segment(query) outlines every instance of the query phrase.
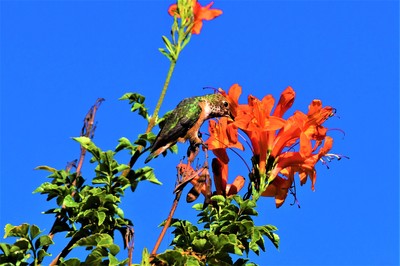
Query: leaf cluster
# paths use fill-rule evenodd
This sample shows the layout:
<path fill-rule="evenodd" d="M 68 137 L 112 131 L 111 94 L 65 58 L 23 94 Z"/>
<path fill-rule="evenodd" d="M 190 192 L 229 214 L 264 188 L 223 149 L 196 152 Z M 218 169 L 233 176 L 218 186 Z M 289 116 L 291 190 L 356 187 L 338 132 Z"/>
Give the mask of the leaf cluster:
<path fill-rule="evenodd" d="M 5 233 L 4 238 L 9 237 L 19 237 L 13 244 L 0 243 L 0 248 L 2 252 L 0 255 L 0 265 L 37 265 L 41 263 L 46 256 L 50 256 L 50 254 L 46 252 L 46 247 L 54 243 L 48 235 L 41 235 L 42 231 L 35 225 L 30 225 L 25 223 L 18 226 L 14 226 L 8 223 L 5 227 Z M 29 263 L 28 261 L 32 256 L 33 262 Z"/>
<path fill-rule="evenodd" d="M 93 143 L 92 139 L 85 137 L 76 137 L 75 140 L 88 152 L 92 155 L 90 162 L 97 164 L 94 170 L 95 175 L 91 180 L 91 184 L 85 184 L 85 180 L 81 175 L 64 170 L 57 170 L 48 166 L 41 166 L 37 168 L 52 172 L 49 177 L 53 181 L 44 183 L 33 192 L 47 194 L 47 200 L 55 199 L 58 206 L 45 212 L 56 216 L 56 222 L 51 233 L 67 232 L 66 237 L 71 238 L 69 249 L 84 247 L 92 252 L 87 256 L 85 263 L 100 265 L 110 263 L 117 264 L 127 262 L 118 262 L 115 256 L 120 250 L 119 246 L 114 244 L 114 231 L 119 231 L 124 237 L 132 222 L 124 217 L 124 213 L 119 205 L 126 189 L 130 188 L 134 192 L 140 181 L 147 180 L 153 183 L 161 184 L 155 177 L 153 169 L 147 166 L 134 170 L 127 165 L 118 163 L 114 158 L 117 152 L 127 148 L 133 150 L 137 149 L 137 145 L 133 145 L 125 138 L 121 140 L 115 151 L 103 151 Z M 74 263 L 75 259 L 71 259 L 63 263 Z M 122 175 L 123 171 L 127 171 L 127 175 Z M 140 138 L 135 142 L 141 142 Z"/>
<path fill-rule="evenodd" d="M 200 229 L 188 221 L 175 219 L 171 225 L 175 228 L 173 232 L 174 238 L 172 242 L 173 250 L 169 250 L 156 256 L 153 261 L 156 265 L 254 265 L 245 258 L 239 258 L 234 263 L 232 255 L 240 256 L 247 255 L 252 251 L 259 256 L 260 250 L 265 251 L 265 242 L 264 237 L 268 238 L 277 249 L 279 244 L 279 236 L 273 232 L 277 230 L 276 226 L 269 225 L 255 226 L 252 216 L 259 215 L 255 209 L 257 203 L 250 199 L 244 200 L 238 195 L 226 198 L 219 195 L 211 197 L 213 204 L 210 204 L 204 208 L 203 204 L 197 204 L 192 207 L 200 212 L 198 223 L 203 225 L 203 229 Z"/>
<path fill-rule="evenodd" d="M 180 53 L 183 49 L 189 42 L 191 37 L 191 31 L 194 25 L 194 18 L 192 0 L 178 0 L 174 16 L 174 20 L 171 29 L 170 35 L 171 35 L 170 39 L 165 36 L 162 36 L 162 39 L 165 45 L 165 48 L 159 48 L 159 51 L 165 56 L 172 62 L 176 62 L 178 59 Z"/>

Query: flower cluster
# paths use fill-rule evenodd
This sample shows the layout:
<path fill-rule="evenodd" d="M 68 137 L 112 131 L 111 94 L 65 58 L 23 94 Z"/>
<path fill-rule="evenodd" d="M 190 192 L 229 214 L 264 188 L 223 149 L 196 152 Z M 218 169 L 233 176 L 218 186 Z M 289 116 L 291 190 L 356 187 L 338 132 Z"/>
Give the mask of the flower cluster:
<path fill-rule="evenodd" d="M 203 26 L 203 20 L 211 20 L 221 15 L 222 14 L 222 10 L 216 9 L 210 9 L 214 2 L 212 2 L 205 6 L 201 6 L 201 4 L 196 0 L 188 0 L 191 1 L 191 5 L 193 13 L 193 26 L 191 30 L 192 34 L 200 34 L 202 26 Z M 180 17 L 178 5 L 174 4 L 169 7 L 168 12 L 171 16 L 175 16 Z"/>
<path fill-rule="evenodd" d="M 243 146 L 238 141 L 238 129 L 244 132 L 250 140 L 253 156 L 252 161 L 251 180 L 263 196 L 275 197 L 277 208 L 282 205 L 294 181 L 294 173 L 299 174 L 301 186 L 310 178 L 312 190 L 314 190 L 316 175 L 315 165 L 323 156 L 327 155 L 333 144 L 333 139 L 326 135 L 327 129 L 321 125 L 330 117 L 334 115 L 335 109 L 329 106 L 323 107 L 320 100 L 313 100 L 309 106 L 307 114 L 296 110 L 293 115 L 286 119 L 282 117 L 292 105 L 295 98 L 295 92 L 291 87 L 287 87 L 282 93 L 276 107 L 274 98 L 269 94 L 260 100 L 256 96 L 249 95 L 247 104 L 239 104 L 238 100 L 241 94 L 241 87 L 235 83 L 227 93 L 220 89 L 221 93 L 229 100 L 234 121 L 229 121 L 225 118 L 209 121 L 209 129 L 210 137 L 206 142 L 209 149 L 213 151 L 217 158 L 213 159 L 212 165 L 217 191 L 225 195 L 231 194 L 238 191 L 244 184 L 244 180 L 240 175 L 236 179 L 227 191 L 227 172 L 229 159 L 226 153 L 226 148 L 237 148 L 243 150 Z M 264 179 L 265 186 L 260 185 Z"/>

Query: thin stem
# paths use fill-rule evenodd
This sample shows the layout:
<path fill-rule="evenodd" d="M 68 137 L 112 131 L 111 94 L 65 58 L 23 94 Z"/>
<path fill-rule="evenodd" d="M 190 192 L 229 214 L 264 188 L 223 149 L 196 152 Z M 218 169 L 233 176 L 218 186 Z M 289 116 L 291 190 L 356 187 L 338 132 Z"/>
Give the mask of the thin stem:
<path fill-rule="evenodd" d="M 96 112 L 99 107 L 104 100 L 103 98 L 98 98 L 95 103 L 90 109 L 86 115 L 84 119 L 84 124 L 81 130 L 81 136 L 85 136 L 92 139 L 94 135 L 96 127 L 94 124 Z M 67 164 L 66 171 L 69 173 L 72 167 L 76 167 L 76 178 L 73 180 L 71 185 L 74 187 L 76 186 L 76 180 L 80 177 L 82 168 L 86 153 L 86 149 L 81 146 L 80 149 L 81 150 L 78 165 L 76 166 L 76 161 Z M 71 244 L 72 240 L 71 241 L 58 256 L 54 259 L 50 265 L 54 265 L 58 264 L 60 257 L 64 257 L 69 253 L 69 249 L 74 243 Z M 61 214 L 57 215 L 52 227 L 48 235 L 52 239 L 54 238 L 56 226 L 60 223 L 62 223 L 62 218 L 63 218 Z M 76 189 L 71 192 L 72 198 L 76 193 Z M 46 247 L 43 248 L 46 252 L 49 246 L 45 246 Z M 66 206 L 62 205 L 62 210 Z"/>
<path fill-rule="evenodd" d="M 171 60 L 171 62 L 164 85 L 159 98 L 156 106 L 155 109 L 146 129 L 145 133 L 149 133 L 154 127 L 156 123 L 161 106 L 166 94 L 172 75 L 176 65 L 178 54 L 175 60 Z M 133 166 L 140 155 L 144 147 L 140 145 L 135 153 L 131 158 L 129 164 L 129 168 L 123 171 L 122 176 L 127 176 Z"/>
<path fill-rule="evenodd" d="M 145 133 L 149 133 L 155 125 L 156 121 L 158 117 L 158 114 L 167 91 L 172 75 L 173 72 L 175 68 L 177 60 L 177 57 L 175 60 L 171 60 L 171 62 L 167 75 L 164 85 L 159 98 L 156 106 L 154 111 L 147 128 Z"/>
<path fill-rule="evenodd" d="M 156 255 L 158 249 L 165 235 L 165 234 L 171 223 L 172 218 L 177 207 L 182 193 L 182 190 L 180 190 L 175 194 L 175 198 L 172 205 L 170 212 L 162 230 L 153 249 L 151 253 L 151 255 Z"/>

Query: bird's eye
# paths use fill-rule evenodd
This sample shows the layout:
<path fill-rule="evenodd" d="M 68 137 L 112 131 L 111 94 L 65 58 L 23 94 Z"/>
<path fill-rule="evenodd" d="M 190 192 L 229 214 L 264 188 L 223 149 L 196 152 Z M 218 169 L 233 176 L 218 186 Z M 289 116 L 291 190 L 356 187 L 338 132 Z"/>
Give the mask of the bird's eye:
<path fill-rule="evenodd" d="M 228 102 L 224 101 L 223 103 L 224 107 L 228 107 L 229 103 L 228 105 Z"/>

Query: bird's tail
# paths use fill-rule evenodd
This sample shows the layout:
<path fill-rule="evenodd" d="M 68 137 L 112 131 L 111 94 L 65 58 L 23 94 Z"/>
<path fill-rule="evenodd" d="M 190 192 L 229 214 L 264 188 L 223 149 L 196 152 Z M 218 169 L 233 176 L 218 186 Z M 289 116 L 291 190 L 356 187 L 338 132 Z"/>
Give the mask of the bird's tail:
<path fill-rule="evenodd" d="M 156 157 L 156 154 L 154 153 L 150 153 L 148 157 L 146 159 L 144 163 L 146 164 L 151 160 Z"/>

